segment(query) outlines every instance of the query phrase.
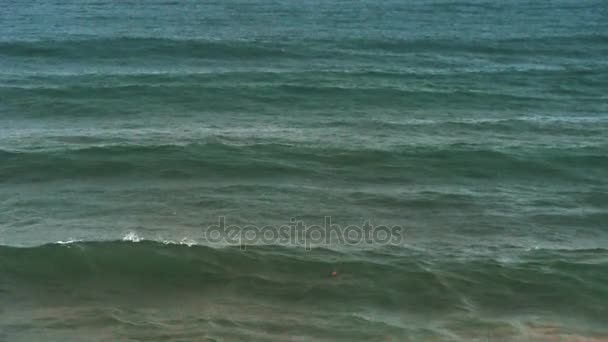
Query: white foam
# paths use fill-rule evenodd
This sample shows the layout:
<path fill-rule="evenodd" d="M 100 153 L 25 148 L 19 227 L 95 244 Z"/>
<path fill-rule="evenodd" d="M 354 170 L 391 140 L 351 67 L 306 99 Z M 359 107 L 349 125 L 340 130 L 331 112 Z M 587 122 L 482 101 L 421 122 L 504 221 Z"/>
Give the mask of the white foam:
<path fill-rule="evenodd" d="M 84 241 L 80 239 L 67 238 L 69 239 L 65 241 L 61 240 L 56 242 L 56 244 L 64 245 L 68 245 L 79 242 L 80 242 Z"/>
<path fill-rule="evenodd" d="M 132 232 L 128 232 L 122 239 L 122 241 L 139 242 L 143 240 L 143 238 L 137 235 L 137 233 L 130 231 Z"/>

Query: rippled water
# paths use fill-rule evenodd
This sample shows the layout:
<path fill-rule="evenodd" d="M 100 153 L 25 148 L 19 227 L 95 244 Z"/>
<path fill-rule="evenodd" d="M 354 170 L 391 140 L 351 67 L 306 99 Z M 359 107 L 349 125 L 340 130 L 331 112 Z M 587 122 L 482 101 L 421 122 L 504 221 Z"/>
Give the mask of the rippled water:
<path fill-rule="evenodd" d="M 608 180 L 608 6 L 602 1 L 325 1 L 130 1 L 0 1 L 0 340 L 241 340 L 493 340 L 534 341 L 585 338 L 596 341 L 608 338 Z M 366 222 L 403 228 L 398 244 L 316 244 L 309 250 L 300 245 L 252 243 L 246 249 L 208 241 L 208 230 L 222 216 L 228 225 L 281 226 L 297 220 L 315 226 L 329 217 L 341 228 Z"/>

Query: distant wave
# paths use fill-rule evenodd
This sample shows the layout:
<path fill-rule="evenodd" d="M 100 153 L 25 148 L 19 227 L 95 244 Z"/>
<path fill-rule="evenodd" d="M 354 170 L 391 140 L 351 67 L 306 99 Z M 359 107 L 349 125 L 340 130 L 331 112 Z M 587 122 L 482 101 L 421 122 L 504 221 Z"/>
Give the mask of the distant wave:
<path fill-rule="evenodd" d="M 533 37 L 501 39 L 479 39 L 475 40 L 459 39 L 435 39 L 431 38 L 412 40 L 364 40 L 360 39 L 346 40 L 337 44 L 340 46 L 349 47 L 355 50 L 363 50 L 367 49 L 391 52 L 396 53 L 430 52 L 443 52 L 454 54 L 463 52 L 492 55 L 531 56 L 547 55 L 552 56 L 578 56 L 580 52 L 576 48 L 583 46 L 589 47 L 595 44 L 602 45 L 608 42 L 608 35 L 594 34 L 590 35 Z M 603 46 L 597 46 L 592 48 L 590 52 L 596 54 L 608 50 Z"/>
<path fill-rule="evenodd" d="M 17 108 L 26 108 L 45 117 L 58 116 L 122 115 L 129 112 L 140 113 L 145 105 L 157 105 L 163 107 L 195 110 L 228 111 L 246 110 L 251 111 L 282 112 L 293 108 L 315 110 L 326 110 L 334 108 L 351 108 L 359 110 L 369 109 L 391 111 L 415 110 L 423 106 L 428 109 L 475 110 L 539 110 L 548 106 L 559 108 L 566 101 L 579 101 L 584 99 L 571 99 L 563 96 L 527 94 L 511 90 L 503 92 L 492 91 L 412 89 L 389 87 L 299 85 L 293 84 L 246 84 L 235 80 L 231 85 L 220 85 L 197 83 L 84 85 L 22 87 L 18 86 L 4 86 L 0 88 L 0 93 L 9 99 L 5 105 Z M 601 97 L 590 96 L 585 99 L 588 106 L 602 106 L 605 102 Z M 22 110 L 15 113 L 9 112 L 10 116 L 22 116 Z M 123 108 L 117 104 L 122 101 Z M 54 104 L 49 109 L 49 103 Z"/>
<path fill-rule="evenodd" d="M 446 52 L 455 53 L 462 52 L 486 54 L 521 55 L 578 55 L 577 47 L 585 46 L 588 53 L 599 54 L 606 51 L 605 44 L 608 40 L 608 36 L 601 34 L 591 35 L 553 36 L 544 37 L 477 40 L 472 41 L 463 39 L 453 40 L 432 38 L 411 40 L 383 39 L 346 39 L 334 40 L 312 39 L 295 42 L 287 40 L 283 43 L 272 42 L 264 40 L 212 40 L 169 38 L 125 37 L 66 40 L 38 40 L 0 41 L 0 55 L 16 57 L 50 57 L 73 58 L 92 57 L 98 59 L 122 57 L 135 57 L 206 58 L 253 59 L 274 58 L 331 57 L 331 53 L 341 56 L 354 55 L 368 51 L 373 52 L 377 55 L 379 51 L 394 53 L 435 52 Z"/>
<path fill-rule="evenodd" d="M 443 147 L 425 146 L 394 146 L 389 149 L 347 149 L 339 147 L 282 144 L 276 143 L 232 144 L 215 141 L 182 145 L 114 145 L 50 151 L 0 151 L 0 178 L 19 180 L 40 180 L 99 177 L 125 177 L 129 176 L 170 178 L 175 177 L 256 177 L 293 176 L 355 177 L 360 181 L 405 181 L 411 177 L 419 181 L 427 176 L 492 178 L 499 177 L 513 177 L 518 179 L 561 177 L 578 179 L 587 175 L 577 173 L 579 169 L 598 170 L 608 166 L 608 157 L 592 147 L 540 152 L 536 154 L 515 154 L 511 152 L 483 149 L 477 147 L 457 144 Z"/>
<path fill-rule="evenodd" d="M 253 41 L 223 41 L 172 39 L 139 38 L 120 37 L 122 38 L 98 38 L 86 40 L 72 40 L 8 41 L 0 42 L 0 55 L 13 56 L 40 57 L 82 58 L 87 56 L 101 59 L 105 58 L 132 57 L 138 56 L 148 58 L 155 56 L 159 57 L 163 56 L 173 58 L 183 57 L 204 58 L 257 58 L 298 56 L 296 54 L 286 51 L 275 44 L 264 44 Z"/>

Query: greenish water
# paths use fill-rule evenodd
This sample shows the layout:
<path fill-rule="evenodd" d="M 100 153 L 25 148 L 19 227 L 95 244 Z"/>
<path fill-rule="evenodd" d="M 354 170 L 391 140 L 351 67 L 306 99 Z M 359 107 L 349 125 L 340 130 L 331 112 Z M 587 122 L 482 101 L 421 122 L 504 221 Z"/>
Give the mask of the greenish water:
<path fill-rule="evenodd" d="M 588 339 L 599 342 L 608 335 L 608 55 L 608 6 L 602 1 L 319 1 L 173 1 L 120 2 L 104 1 L 0 1 L 0 341 L 220 340 L 535 341 Z M 294 243 L 210 239 L 209 230 L 223 217 L 227 225 L 268 227 L 258 232 L 275 232 L 294 221 L 320 226 L 329 216 L 339 232 L 366 222 L 400 228 L 396 243 Z"/>

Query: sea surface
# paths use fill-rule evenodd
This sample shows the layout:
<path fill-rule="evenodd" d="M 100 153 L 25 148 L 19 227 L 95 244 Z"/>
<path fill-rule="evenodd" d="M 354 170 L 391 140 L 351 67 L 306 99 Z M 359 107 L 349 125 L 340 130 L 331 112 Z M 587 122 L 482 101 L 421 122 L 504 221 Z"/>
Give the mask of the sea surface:
<path fill-rule="evenodd" d="M 223 1 L 0 0 L 0 341 L 608 341 L 608 2 L 601 0 L 506 1 L 490 0 L 231 0 Z M 291 228 L 298 222 L 323 234 L 328 219 L 335 235 L 382 230 L 370 240 L 293 240 Z M 227 225 L 239 233 L 254 225 L 251 235 L 223 236 Z"/>

